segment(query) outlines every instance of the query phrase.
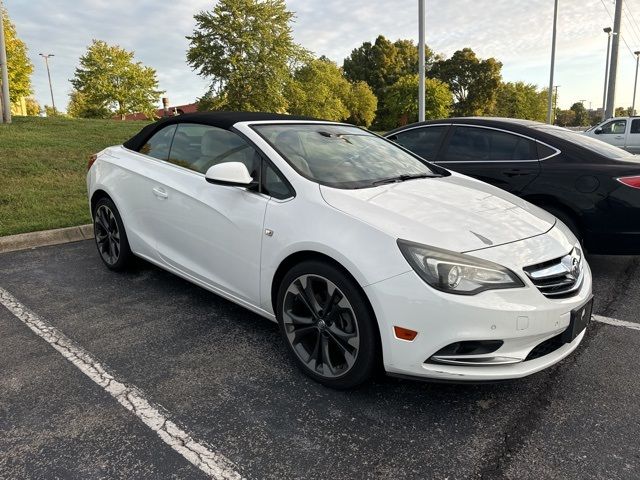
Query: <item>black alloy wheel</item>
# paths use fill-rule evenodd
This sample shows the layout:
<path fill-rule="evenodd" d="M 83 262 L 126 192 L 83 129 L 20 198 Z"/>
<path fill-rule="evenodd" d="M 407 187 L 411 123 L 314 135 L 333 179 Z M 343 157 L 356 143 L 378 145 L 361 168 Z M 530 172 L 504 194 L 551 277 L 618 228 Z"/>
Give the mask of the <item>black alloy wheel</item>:
<path fill-rule="evenodd" d="M 108 268 L 115 270 L 121 270 L 126 267 L 132 255 L 129 246 L 126 234 L 119 214 L 113 202 L 108 197 L 104 197 L 98 201 L 94 211 L 94 234 L 97 248 L 101 258 Z"/>
<path fill-rule="evenodd" d="M 371 375 L 375 363 L 377 331 L 372 324 L 372 317 L 368 304 L 360 290 L 338 270 L 329 265 L 312 262 L 306 265 L 298 266 L 287 274 L 280 288 L 278 318 L 284 338 L 299 367 L 307 374 L 324 384 L 336 388 L 351 388 L 363 382 Z"/>

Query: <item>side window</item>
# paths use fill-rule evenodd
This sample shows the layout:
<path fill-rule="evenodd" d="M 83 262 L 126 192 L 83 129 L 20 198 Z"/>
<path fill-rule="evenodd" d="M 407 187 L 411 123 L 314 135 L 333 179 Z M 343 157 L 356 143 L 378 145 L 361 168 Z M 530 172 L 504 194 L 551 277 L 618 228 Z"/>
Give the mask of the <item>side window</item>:
<path fill-rule="evenodd" d="M 624 134 L 626 129 L 626 120 L 614 120 L 607 123 L 601 127 L 601 134 Z"/>
<path fill-rule="evenodd" d="M 260 164 L 260 160 L 255 150 L 238 135 L 233 132 L 215 127 L 205 125 L 184 123 L 178 125 L 173 141 L 168 161 L 179 166 L 204 173 L 213 165 L 228 162 L 240 162 L 245 164 L 249 172 L 254 178 L 258 178 L 258 171 Z"/>
<path fill-rule="evenodd" d="M 535 151 L 535 142 L 526 138 L 508 133 L 499 131 L 490 131 L 490 160 L 532 160 L 537 158 Z"/>
<path fill-rule="evenodd" d="M 536 142 L 537 148 L 538 159 L 545 159 L 550 157 L 556 154 L 557 152 L 556 150 L 538 142 Z"/>
<path fill-rule="evenodd" d="M 290 197 L 294 194 L 285 180 L 281 176 L 268 162 L 263 160 L 262 165 L 262 183 L 261 187 L 262 193 L 278 199 L 285 199 Z"/>
<path fill-rule="evenodd" d="M 490 156 L 490 146 L 488 130 L 471 127 L 456 127 L 450 140 L 446 151 L 443 160 L 448 161 L 474 161 L 489 160 Z"/>
<path fill-rule="evenodd" d="M 434 160 L 438 150 L 443 134 L 447 130 L 448 126 L 435 126 L 431 127 L 418 128 L 399 133 L 395 135 L 395 141 L 409 150 L 428 160 Z"/>
<path fill-rule="evenodd" d="M 170 147 L 176 129 L 176 125 L 171 125 L 160 130 L 150 137 L 144 145 L 140 149 L 138 152 L 161 160 L 168 160 Z"/>
<path fill-rule="evenodd" d="M 536 160 L 537 154 L 535 142 L 526 138 L 506 132 L 490 129 L 471 127 L 456 127 L 444 155 L 444 161 L 505 161 Z"/>
<path fill-rule="evenodd" d="M 631 123 L 630 133 L 633 134 L 640 134 L 640 119 L 633 119 Z"/>

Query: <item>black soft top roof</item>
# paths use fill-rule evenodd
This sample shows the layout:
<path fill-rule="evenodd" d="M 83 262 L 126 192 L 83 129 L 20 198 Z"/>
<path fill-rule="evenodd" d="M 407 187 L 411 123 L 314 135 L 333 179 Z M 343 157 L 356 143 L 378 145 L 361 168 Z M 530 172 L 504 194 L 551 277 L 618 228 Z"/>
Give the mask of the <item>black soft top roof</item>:
<path fill-rule="evenodd" d="M 127 149 L 138 151 L 155 132 L 167 125 L 185 123 L 195 123 L 209 125 L 228 130 L 237 123 L 249 121 L 289 120 L 312 121 L 318 121 L 319 119 L 309 117 L 288 115 L 283 114 L 259 112 L 231 112 L 217 111 L 215 112 L 199 112 L 186 114 L 164 118 L 158 121 L 146 126 L 138 133 L 123 144 Z"/>

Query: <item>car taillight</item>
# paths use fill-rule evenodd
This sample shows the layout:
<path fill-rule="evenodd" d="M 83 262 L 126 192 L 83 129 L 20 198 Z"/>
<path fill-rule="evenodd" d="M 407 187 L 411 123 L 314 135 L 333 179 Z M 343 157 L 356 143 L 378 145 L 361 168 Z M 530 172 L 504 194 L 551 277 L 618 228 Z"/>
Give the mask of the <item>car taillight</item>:
<path fill-rule="evenodd" d="M 633 188 L 640 189 L 640 176 L 631 176 L 627 177 L 623 177 L 617 178 L 617 180 L 625 185 Z"/>
<path fill-rule="evenodd" d="M 87 171 L 91 169 L 92 166 L 97 159 L 97 154 L 92 154 L 89 158 L 87 166 Z"/>

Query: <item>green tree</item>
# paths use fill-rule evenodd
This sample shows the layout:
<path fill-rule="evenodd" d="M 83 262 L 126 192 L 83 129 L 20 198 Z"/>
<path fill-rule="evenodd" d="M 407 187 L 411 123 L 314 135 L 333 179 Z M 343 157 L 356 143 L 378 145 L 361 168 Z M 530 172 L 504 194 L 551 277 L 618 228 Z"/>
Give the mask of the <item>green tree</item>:
<path fill-rule="evenodd" d="M 495 108 L 495 100 L 501 81 L 501 63 L 492 57 L 481 61 L 469 47 L 455 52 L 450 59 L 435 61 L 430 72 L 432 76 L 441 80 L 448 84 L 455 98 L 454 114 L 458 116 L 469 116 L 490 114 Z"/>
<path fill-rule="evenodd" d="M 546 120 L 547 104 L 547 90 L 538 90 L 536 85 L 519 82 L 500 83 L 496 96 L 495 108 L 492 115 L 501 117 L 525 119 L 543 122 Z"/>
<path fill-rule="evenodd" d="M 293 81 L 290 85 L 290 99 L 289 112 L 293 114 L 304 115 L 330 120 L 339 121 L 345 119 L 350 115 L 345 102 L 350 93 L 350 85 L 336 64 L 325 58 L 312 60 L 296 71 Z"/>
<path fill-rule="evenodd" d="M 192 35 L 187 37 L 190 42 L 187 58 L 188 64 L 202 76 L 211 80 L 209 97 L 219 99 L 220 108 L 235 110 L 284 112 L 288 107 L 286 93 L 290 83 L 292 70 L 307 57 L 308 53 L 293 41 L 290 23 L 295 15 L 286 8 L 285 0 L 220 0 L 211 11 L 203 11 L 195 15 L 196 27 Z"/>
<path fill-rule="evenodd" d="M 418 48 L 412 40 L 398 40 L 392 42 L 380 34 L 373 43 L 365 42 L 359 47 L 353 50 L 350 55 L 344 60 L 343 67 L 346 78 L 352 82 L 361 81 L 366 82 L 372 90 L 378 100 L 376 116 L 374 127 L 383 130 L 391 128 L 396 124 L 397 120 L 391 113 L 385 104 L 386 94 L 389 87 L 398 81 L 401 77 L 418 73 Z M 427 47 L 425 53 L 425 61 L 429 67 L 436 58 L 431 50 Z"/>
<path fill-rule="evenodd" d="M 389 110 L 390 118 L 394 120 L 392 127 L 418 121 L 418 98 L 419 76 L 416 74 L 403 76 L 386 91 L 385 104 Z M 445 83 L 437 79 L 425 78 L 425 119 L 435 119 L 449 116 L 451 105 L 453 100 L 451 91 Z"/>
<path fill-rule="evenodd" d="M 101 112 L 107 117 L 117 113 L 123 120 L 126 114 L 140 112 L 152 117 L 162 91 L 158 90 L 158 83 L 155 69 L 134 61 L 134 53 L 126 50 L 116 45 L 112 46 L 103 41 L 94 40 L 80 60 L 80 65 L 75 71 L 75 75 L 71 82 L 75 90 L 82 95 L 82 101 L 85 106 L 82 112 Z"/>
<path fill-rule="evenodd" d="M 369 126 L 374 118 L 377 104 L 377 99 L 367 84 L 363 82 L 350 83 L 345 77 L 341 69 L 332 61 L 325 57 L 312 60 L 297 70 L 289 87 L 289 113 L 303 115 L 337 121 L 349 120 L 360 125 Z"/>
<path fill-rule="evenodd" d="M 569 108 L 575 113 L 573 122 L 571 126 L 588 126 L 590 122 L 589 113 L 581 102 L 576 102 Z"/>
<path fill-rule="evenodd" d="M 112 116 L 112 112 L 102 103 L 91 103 L 91 102 L 87 95 L 77 90 L 73 90 L 69 95 L 69 102 L 67 108 L 67 113 L 70 117 L 77 118 L 109 118 Z"/>
<path fill-rule="evenodd" d="M 376 115 L 378 100 L 368 84 L 362 81 L 357 81 L 350 84 L 350 91 L 345 103 L 349 113 L 348 122 L 361 126 L 370 127 Z"/>
<path fill-rule="evenodd" d="M 629 116 L 629 112 L 631 109 L 631 107 L 626 108 L 622 107 L 617 107 L 616 109 L 615 107 L 614 115 L 615 117 L 624 116 Z"/>
<path fill-rule="evenodd" d="M 33 71 L 33 66 L 28 57 L 26 44 L 17 37 L 17 33 L 14 25 L 9 19 L 6 9 L 3 9 L 3 18 L 2 27 L 4 31 L 7 57 L 7 66 L 10 91 L 10 100 L 13 104 L 19 102 L 22 97 L 27 97 L 32 94 L 31 75 Z"/>
<path fill-rule="evenodd" d="M 41 109 L 39 104 L 34 97 L 28 97 L 25 99 L 26 107 L 26 114 L 29 116 L 37 116 L 41 113 L 40 112 Z"/>
<path fill-rule="evenodd" d="M 556 125 L 564 127 L 571 126 L 575 125 L 576 116 L 575 112 L 569 108 L 568 110 L 556 109 L 555 122 Z"/>
<path fill-rule="evenodd" d="M 344 60 L 343 68 L 346 76 L 351 82 L 365 81 L 379 98 L 385 93 L 386 89 L 395 83 L 400 77 L 418 72 L 418 52 L 417 47 L 412 40 L 399 40 L 392 42 L 380 34 L 376 39 L 374 43 L 366 42 L 352 51 L 349 57 Z M 433 52 L 427 46 L 425 56 L 427 64 L 431 63 L 434 57 Z"/>

